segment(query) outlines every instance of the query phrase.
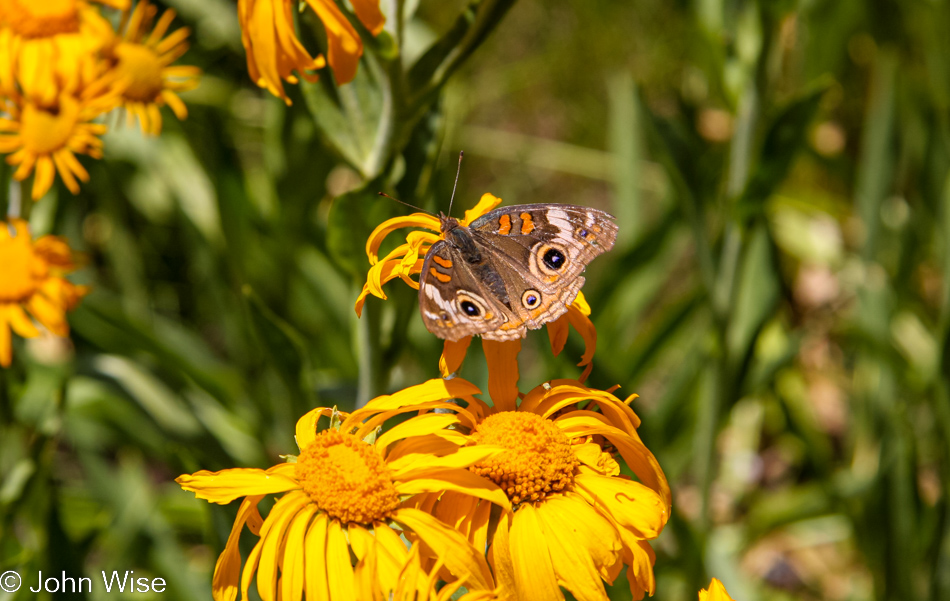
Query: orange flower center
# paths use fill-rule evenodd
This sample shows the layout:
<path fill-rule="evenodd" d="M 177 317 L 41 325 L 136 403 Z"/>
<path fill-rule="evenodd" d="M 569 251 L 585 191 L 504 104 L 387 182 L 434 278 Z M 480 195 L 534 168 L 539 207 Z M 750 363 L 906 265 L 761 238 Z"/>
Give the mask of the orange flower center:
<path fill-rule="evenodd" d="M 388 469 L 380 456 L 372 446 L 354 436 L 333 430 L 327 430 L 317 435 L 316 439 L 297 457 L 296 476 L 304 490 L 318 507 L 331 516 L 345 522 L 367 524 L 386 519 L 399 504 L 399 498 Z"/>
<path fill-rule="evenodd" d="M 73 133 L 79 118 L 79 103 L 74 99 L 65 95 L 60 98 L 58 107 L 43 107 L 27 102 L 22 111 L 20 135 L 22 139 L 23 147 L 38 155 L 48 155 L 65 146 Z"/>
<path fill-rule="evenodd" d="M 163 66 L 157 53 L 152 49 L 141 44 L 124 42 L 119 44 L 115 51 L 118 62 L 116 67 L 120 77 L 127 85 L 123 94 L 127 99 L 142 102 L 150 102 L 155 100 L 163 90 L 164 84 L 162 76 Z"/>
<path fill-rule="evenodd" d="M 572 450 L 569 440 L 554 423 L 535 414 L 524 412 L 501 412 L 488 417 L 479 424 L 471 438 L 478 443 L 502 446 L 511 450 L 469 469 L 478 475 L 490 479 L 503 489 L 512 503 L 542 500 L 548 494 L 564 490 L 573 484 L 573 472 L 579 463 Z"/>
<path fill-rule="evenodd" d="M 45 277 L 48 270 L 46 264 L 34 254 L 29 234 L 20 231 L 16 236 L 7 238 L 0 242 L 0 263 L 3 267 L 0 271 L 0 303 L 18 303 L 29 299 L 37 289 L 38 285 Z M 0 222 L 0 228 L 9 228 L 6 223 Z"/>
<path fill-rule="evenodd" d="M 3 6 L 0 10 L 0 20 L 11 28 L 14 33 L 26 38 L 42 38 L 67 33 L 75 33 L 79 31 L 80 25 L 79 11 L 76 0 L 2 0 Z"/>

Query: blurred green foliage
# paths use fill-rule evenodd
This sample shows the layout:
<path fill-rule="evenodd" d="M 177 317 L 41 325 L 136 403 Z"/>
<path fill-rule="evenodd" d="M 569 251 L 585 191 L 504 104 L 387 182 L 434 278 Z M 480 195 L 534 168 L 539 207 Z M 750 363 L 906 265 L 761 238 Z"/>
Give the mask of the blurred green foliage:
<path fill-rule="evenodd" d="M 674 489 L 674 516 L 656 546 L 657 599 L 686 600 L 716 575 L 736 599 L 950 600 L 950 261 L 950 5 L 942 0 L 732 0 L 660 1 L 556 0 L 512 3 L 396 2 L 407 11 L 399 33 L 381 35 L 350 87 L 334 88 L 329 79 L 293 90 L 290 108 L 253 86 L 247 77 L 234 5 L 227 0 L 167 0 L 195 32 L 187 61 L 206 70 L 201 87 L 185 96 L 192 115 L 151 140 L 121 128 L 106 136 L 106 161 L 87 162 L 93 179 L 76 198 L 60 188 L 32 209 L 33 232 L 65 234 L 89 259 L 74 279 L 95 288 L 71 316 L 72 342 L 17 341 L 13 368 L 0 371 L 0 571 L 89 573 L 120 568 L 167 579 L 171 599 L 208 599 L 213 564 L 227 536 L 234 510 L 199 503 L 172 482 L 182 472 L 268 465 L 293 449 L 294 420 L 316 404 L 347 409 L 376 395 L 435 376 L 441 345 L 419 323 L 414 292 L 397 281 L 389 285 L 390 303 L 370 299 L 361 321 L 352 309 L 367 268 L 364 241 L 376 223 L 405 209 L 375 196 L 378 189 L 434 211 L 446 209 L 458 149 L 466 150 L 456 213 L 490 190 L 508 203 L 567 202 L 611 209 L 622 226 L 617 248 L 591 265 L 585 290 L 600 336 L 591 384 L 637 392 L 643 439 L 659 458 Z M 543 333 L 533 333 L 522 351 L 522 387 L 579 373 L 580 337 L 552 362 Z M 486 377 L 476 343 L 461 373 L 484 387 Z M 415 64 L 401 80 L 392 71 Z"/>

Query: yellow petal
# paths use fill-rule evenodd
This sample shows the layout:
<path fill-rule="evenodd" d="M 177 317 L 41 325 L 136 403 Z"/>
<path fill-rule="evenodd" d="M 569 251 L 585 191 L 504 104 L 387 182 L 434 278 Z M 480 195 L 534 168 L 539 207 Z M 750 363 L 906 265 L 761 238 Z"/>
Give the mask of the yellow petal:
<path fill-rule="evenodd" d="M 587 366 L 591 364 L 596 349 L 597 337 L 596 329 L 586 313 L 577 307 L 575 299 L 575 304 L 570 305 L 566 314 L 571 325 L 574 329 L 580 333 L 585 343 L 585 352 L 578 366 Z M 582 381 L 587 378 L 581 378 Z"/>
<path fill-rule="evenodd" d="M 506 510 L 510 510 L 510 502 L 502 490 L 489 480 L 480 477 L 465 469 L 455 469 L 434 473 L 397 483 L 395 487 L 399 495 L 414 495 L 424 493 L 446 491 L 453 491 L 480 498 L 495 504 Z"/>
<path fill-rule="evenodd" d="M 503 513 L 499 519 L 491 545 L 488 551 L 488 557 L 502 598 L 514 598 L 517 590 L 513 561 L 511 555 L 509 535 L 510 531 L 510 521 L 513 514 Z"/>
<path fill-rule="evenodd" d="M 396 409 L 409 405 L 415 405 L 435 401 L 441 401 L 479 394 L 480 390 L 473 384 L 461 378 L 447 380 L 440 378 L 433 378 L 421 384 L 409 387 L 391 395 L 380 396 L 370 400 L 363 409 L 375 412 Z M 351 414 L 351 419 L 363 413 L 358 411 Z"/>
<path fill-rule="evenodd" d="M 506 452 L 506 448 L 485 444 L 473 446 L 456 448 L 451 453 L 438 456 L 421 457 L 412 463 L 400 462 L 398 468 L 395 462 L 387 462 L 394 480 L 408 480 L 423 474 L 450 469 L 466 468 L 477 463 L 483 462 L 498 455 Z"/>
<path fill-rule="evenodd" d="M 467 226 L 476 219 L 498 206 L 503 200 L 489 193 L 484 193 L 476 206 L 466 211 L 463 219 L 459 221 L 462 226 Z"/>
<path fill-rule="evenodd" d="M 191 474 L 180 475 L 176 480 L 183 489 L 195 493 L 197 498 L 220 504 L 226 504 L 241 496 L 262 495 L 284 492 L 301 488 L 295 480 L 268 470 L 245 468 L 236 468 L 213 472 L 204 470 Z"/>
<path fill-rule="evenodd" d="M 257 587 L 262 601 L 274 601 L 277 596 L 278 567 L 281 563 L 281 554 L 284 548 L 283 543 L 288 531 L 288 527 L 305 507 L 312 504 L 310 497 L 301 491 L 283 496 L 274 506 L 265 521 L 261 534 L 262 548 L 257 573 Z"/>
<path fill-rule="evenodd" d="M 491 573 L 482 552 L 477 550 L 459 533 L 443 524 L 433 516 L 418 510 L 404 507 L 396 510 L 392 517 L 394 521 L 408 527 L 426 544 L 452 574 L 470 584 L 472 588 L 493 589 Z"/>
<path fill-rule="evenodd" d="M 417 436 L 422 436 L 440 431 L 460 422 L 456 415 L 444 414 L 428 414 L 414 418 L 393 427 L 376 439 L 375 446 L 379 449 L 384 449 L 397 440 Z"/>
<path fill-rule="evenodd" d="M 264 495 L 247 496 L 241 504 L 230 533 L 224 550 L 219 557 L 215 566 L 212 584 L 213 597 L 214 601 L 234 601 L 237 597 L 241 563 L 241 558 L 238 543 L 245 523 L 254 515 L 259 522 L 260 518 L 257 506 Z"/>
<path fill-rule="evenodd" d="M 305 556 L 305 537 L 312 518 L 318 510 L 314 504 L 308 504 L 296 515 L 288 528 L 281 566 L 281 600 L 299 600 L 304 592 L 305 572 L 304 560 Z"/>
<path fill-rule="evenodd" d="M 704 589 L 699 592 L 699 601 L 734 601 L 729 595 L 725 588 L 719 580 L 713 577 L 709 586 L 708 591 Z"/>
<path fill-rule="evenodd" d="M 603 513 L 610 515 L 621 526 L 630 530 L 639 538 L 650 539 L 657 537 L 668 519 L 669 508 L 657 492 L 638 482 L 617 477 L 611 477 L 589 474 L 578 474 L 575 478 L 576 490 Z"/>
<path fill-rule="evenodd" d="M 655 560 L 655 554 L 646 541 L 637 541 L 630 549 L 629 566 L 627 570 L 627 577 L 630 587 L 632 599 L 642 599 L 646 594 L 653 595 L 656 587 L 656 582 L 653 567 Z M 726 596 L 722 601 L 733 601 Z"/>
<path fill-rule="evenodd" d="M 0 316 L 0 366 L 9 367 L 12 361 L 12 344 L 10 328 L 7 322 L 3 316 Z"/>
<path fill-rule="evenodd" d="M 366 252 L 371 264 L 376 264 L 378 260 L 378 250 L 386 236 L 394 230 L 406 227 L 418 227 L 437 232 L 441 231 L 441 225 L 437 217 L 422 213 L 414 213 L 407 216 L 396 217 L 385 221 L 374 229 L 367 241 Z M 433 243 L 438 240 L 438 236 L 433 235 Z"/>
<path fill-rule="evenodd" d="M 458 371 L 466 355 L 473 336 L 467 336 L 457 341 L 444 340 L 443 352 L 440 358 L 439 367 L 442 377 L 446 378 Z"/>
<path fill-rule="evenodd" d="M 587 549 L 590 541 L 581 541 L 574 527 L 575 522 L 580 522 L 583 518 L 578 515 L 564 512 L 558 503 L 543 502 L 537 508 L 536 515 L 546 536 L 553 566 L 560 583 L 580 601 L 609 601 L 600 576 Z"/>
<path fill-rule="evenodd" d="M 385 18 L 379 8 L 379 4 L 378 0 L 352 0 L 353 6 L 358 18 L 363 24 L 374 36 L 379 34 L 382 31 L 385 24 Z"/>
<path fill-rule="evenodd" d="M 547 323 L 547 329 L 552 350 L 553 356 L 558 356 L 562 351 L 567 341 L 569 330 L 569 319 L 567 313 L 554 321 Z"/>
<path fill-rule="evenodd" d="M 351 564 L 349 547 L 341 526 L 337 520 L 332 519 L 328 522 L 326 545 L 326 568 L 331 599 L 356 599 L 355 583 L 353 569 Z"/>
<path fill-rule="evenodd" d="M 318 421 L 322 416 L 330 417 L 334 411 L 329 408 L 317 408 L 307 413 L 297 421 L 295 435 L 296 442 L 298 447 L 301 451 L 312 443 L 316 436 L 316 430 Z M 345 416 L 347 414 L 341 413 Z"/>
<path fill-rule="evenodd" d="M 509 534 L 511 555 L 518 598 L 524 601 L 551 601 L 564 599 L 558 584 L 545 533 L 539 521 L 536 510 L 530 503 L 524 503 L 514 515 L 512 526 Z"/>
<path fill-rule="evenodd" d="M 489 374 L 489 394 L 497 411 L 515 411 L 518 397 L 518 390 L 517 386 L 519 375 L 517 357 L 521 347 L 521 340 L 505 341 L 482 340 L 482 343 Z"/>
<path fill-rule="evenodd" d="M 326 514 L 319 513 L 311 524 L 306 536 L 304 555 L 306 575 L 305 579 L 306 601 L 329 601 L 326 554 L 327 550 L 327 533 L 328 519 Z"/>
<path fill-rule="evenodd" d="M 623 542 L 619 531 L 611 521 L 600 514 L 579 495 L 571 493 L 550 497 L 539 509 L 539 515 L 546 519 L 545 524 L 550 522 L 552 527 L 558 523 L 571 532 L 576 547 L 582 550 L 591 559 L 594 569 L 598 571 L 600 576 L 610 581 L 619 571 Z M 556 569 L 561 573 L 556 561 Z M 551 529 L 546 524 L 546 531 Z"/>
<path fill-rule="evenodd" d="M 14 332 L 25 338 L 30 338 L 39 336 L 39 332 L 20 305 L 10 305 L 6 308 L 6 317 Z M 3 313 L 4 308 L 0 305 L 0 313 Z"/>

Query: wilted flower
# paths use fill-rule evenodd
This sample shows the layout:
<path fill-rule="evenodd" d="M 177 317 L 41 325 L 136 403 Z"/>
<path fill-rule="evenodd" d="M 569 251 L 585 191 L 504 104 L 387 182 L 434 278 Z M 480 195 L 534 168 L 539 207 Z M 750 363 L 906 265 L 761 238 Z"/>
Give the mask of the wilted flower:
<path fill-rule="evenodd" d="M 242 31 L 242 41 L 247 53 L 248 70 L 252 79 L 259 85 L 291 104 L 281 81 L 297 84 L 298 76 L 313 82 L 318 78 L 313 71 L 326 65 L 327 60 L 320 54 L 312 55 L 301 43 L 296 32 L 293 12 L 298 6 L 297 0 L 238 0 L 238 13 Z M 347 83 L 354 78 L 363 49 L 361 37 L 334 0 L 306 0 L 306 4 L 323 23 L 327 35 L 329 64 L 338 83 Z M 379 0 L 353 0 L 352 4 L 361 23 L 375 36 L 383 30 L 385 19 L 379 9 Z"/>

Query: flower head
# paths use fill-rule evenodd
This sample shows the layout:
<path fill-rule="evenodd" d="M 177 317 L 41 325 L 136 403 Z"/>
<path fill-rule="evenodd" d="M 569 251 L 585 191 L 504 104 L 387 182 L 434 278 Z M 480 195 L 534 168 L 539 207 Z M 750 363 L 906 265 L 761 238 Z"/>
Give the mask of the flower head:
<path fill-rule="evenodd" d="M 128 111 L 129 119 L 137 117 L 144 133 L 155 135 L 160 134 L 162 123 L 160 108 L 167 104 L 179 119 L 187 118 L 187 109 L 176 93 L 192 89 L 197 86 L 201 70 L 192 66 L 170 66 L 188 49 L 187 38 L 190 31 L 185 27 L 164 36 L 175 16 L 175 11 L 169 9 L 164 12 L 147 36 L 158 10 L 146 0 L 141 0 L 129 16 L 122 32 L 103 52 L 110 63 L 121 89 L 121 106 Z"/>
<path fill-rule="evenodd" d="M 28 338 L 39 336 L 40 332 L 33 319 L 57 336 L 67 336 L 69 331 L 65 313 L 75 307 L 88 290 L 85 286 L 76 286 L 62 277 L 76 268 L 73 254 L 65 240 L 54 236 L 43 236 L 33 241 L 26 221 L 11 218 L 8 223 L 0 222 L 0 292 L 0 365 L 7 368 L 12 362 L 11 329 L 19 335 Z"/>
<path fill-rule="evenodd" d="M 385 596 L 400 586 L 428 592 L 428 579 L 419 574 L 408 585 L 397 578 L 409 554 L 399 534 L 421 544 L 428 560 L 441 560 L 445 574 L 451 574 L 471 589 L 492 590 L 492 577 L 482 554 L 469 544 L 464 536 L 425 512 L 401 504 L 406 497 L 438 491 L 451 491 L 508 507 L 508 501 L 498 488 L 465 469 L 500 452 L 497 447 L 462 447 L 468 439 L 447 427 L 459 421 L 453 414 L 429 413 L 411 418 L 378 435 L 378 427 L 396 415 L 423 410 L 456 407 L 446 401 L 478 391 L 468 382 L 433 380 L 389 396 L 376 398 L 368 406 L 349 415 L 328 409 L 315 409 L 297 421 L 296 439 L 301 452 L 294 460 L 268 469 L 230 469 L 215 473 L 202 471 L 176 479 L 183 488 L 210 502 L 225 503 L 244 497 L 226 547 L 215 567 L 213 590 L 215 600 L 234 600 L 239 586 L 244 598 L 256 571 L 258 592 L 263 600 L 299 598 L 341 600 L 371 597 L 368 592 L 381 591 Z M 242 568 L 238 542 L 245 524 L 259 539 Z M 265 519 L 260 516 L 257 506 L 267 494 L 282 494 Z M 316 427 L 321 417 L 330 417 L 332 427 L 318 432 Z"/>
<path fill-rule="evenodd" d="M 578 598 L 607 600 L 603 582 L 612 582 L 625 565 L 634 600 L 655 589 L 652 567 L 654 556 L 648 541 L 659 535 L 670 514 L 670 491 L 661 467 L 636 433 L 639 420 L 630 407 L 610 392 L 591 389 L 571 380 L 558 380 L 540 386 L 525 394 L 516 410 L 499 410 L 474 397 L 465 397 L 466 407 L 458 413 L 461 431 L 469 431 L 472 446 L 487 444 L 508 449 L 471 467 L 471 471 L 498 484 L 512 505 L 513 512 L 503 515 L 493 534 L 478 525 L 488 516 L 487 503 L 472 498 L 466 506 L 458 502 L 442 507 L 443 500 L 453 501 L 452 496 L 431 494 L 414 501 L 466 534 L 479 549 L 489 544 L 489 556 L 502 597 L 532 600 L 564 599 L 559 587 L 568 589 Z M 620 457 L 636 476 L 636 481 L 620 474 Z"/>
<path fill-rule="evenodd" d="M 699 601 L 734 601 L 729 595 L 725 588 L 719 580 L 713 577 L 709 586 L 708 591 L 704 589 L 699 592 Z"/>
<path fill-rule="evenodd" d="M 93 119 L 115 106 L 117 92 L 108 78 L 103 77 L 78 90 L 64 90 L 50 103 L 40 102 L 30 97 L 14 93 L 5 102 L 4 109 L 10 117 L 0 117 L 0 153 L 11 153 L 6 159 L 9 164 L 19 166 L 14 173 L 15 180 L 22 181 L 35 171 L 31 197 L 37 201 L 50 189 L 57 171 L 73 195 L 79 192 L 78 180 L 88 181 L 88 173 L 76 158 L 76 154 L 84 154 L 100 159 L 102 144 L 100 137 L 106 130 L 106 125 L 93 123 Z"/>
<path fill-rule="evenodd" d="M 96 53 L 115 35 L 111 26 L 97 8 L 85 0 L 46 0 L 39 2 L 28 0 L 4 0 L 0 5 L 0 87 L 7 93 L 16 90 L 38 104 L 53 105 L 63 88 L 74 89 L 96 78 L 100 72 Z M 128 0 L 100 0 L 100 3 L 119 9 L 127 8 Z"/>
<path fill-rule="evenodd" d="M 321 54 L 313 55 L 302 45 L 296 34 L 293 13 L 299 3 L 294 0 L 238 0 L 238 13 L 242 31 L 242 41 L 247 53 L 248 70 L 255 83 L 291 104 L 281 82 L 297 83 L 301 77 L 308 81 L 315 81 L 317 77 L 314 71 L 325 66 L 328 61 Z M 347 83 L 354 78 L 363 47 L 359 34 L 336 3 L 332 0 L 304 0 L 322 22 L 326 31 L 328 46 L 328 60 L 338 83 Z M 379 0 L 354 0 L 352 4 L 361 23 L 375 36 L 383 30 L 385 19 L 379 9 Z"/>

